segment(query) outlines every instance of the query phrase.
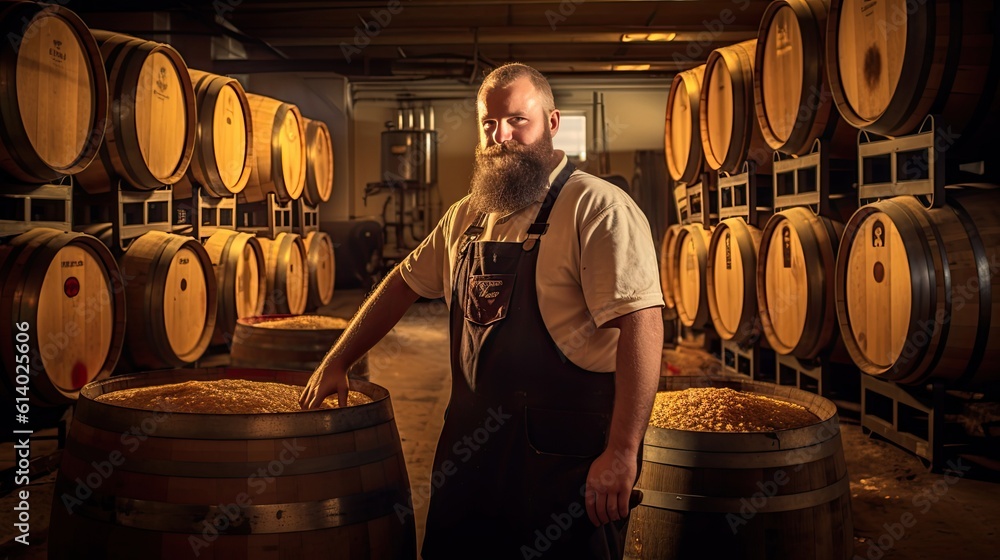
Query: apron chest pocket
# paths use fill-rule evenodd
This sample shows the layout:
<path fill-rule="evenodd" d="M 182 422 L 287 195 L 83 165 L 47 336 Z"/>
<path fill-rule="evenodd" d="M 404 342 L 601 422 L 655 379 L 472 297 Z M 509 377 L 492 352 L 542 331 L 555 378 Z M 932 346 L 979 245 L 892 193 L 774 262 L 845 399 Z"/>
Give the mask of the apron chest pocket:
<path fill-rule="evenodd" d="M 501 320 L 507 316 L 516 274 L 486 274 L 470 276 L 466 301 L 465 317 L 470 322 L 481 325 L 488 325 Z"/>

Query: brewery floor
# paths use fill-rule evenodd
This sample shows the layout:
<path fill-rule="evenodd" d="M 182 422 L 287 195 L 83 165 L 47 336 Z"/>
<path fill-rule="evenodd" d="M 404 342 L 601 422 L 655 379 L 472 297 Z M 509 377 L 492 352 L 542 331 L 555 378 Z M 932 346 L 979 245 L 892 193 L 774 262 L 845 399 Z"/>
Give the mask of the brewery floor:
<path fill-rule="evenodd" d="M 964 471 L 969 463 L 961 458 L 956 465 L 963 471 L 950 475 L 931 474 L 920 460 L 890 444 L 864 435 L 856 420 L 842 420 L 843 443 L 850 476 L 855 530 L 855 558 L 916 560 L 1000 558 L 1000 478 L 986 470 Z M 391 333 L 372 350 L 369 359 L 372 381 L 389 388 L 413 491 L 418 540 L 422 541 L 434 450 L 449 392 L 447 313 L 441 302 L 418 302 Z M 45 559 L 48 539 L 58 537 L 48 534 L 49 509 L 52 502 L 54 474 L 35 481 L 30 488 L 31 526 L 29 547 L 13 542 L 15 495 L 0 497 L 0 558 Z M 690 351 L 666 351 L 671 373 L 693 373 L 713 367 L 711 360 Z M 321 310 L 327 315 L 350 316 L 365 295 L 360 291 L 340 290 L 331 305 Z M 13 465 L 13 443 L 0 444 L 0 470 Z M 32 442 L 33 458 L 52 451 L 56 444 L 36 438 Z"/>

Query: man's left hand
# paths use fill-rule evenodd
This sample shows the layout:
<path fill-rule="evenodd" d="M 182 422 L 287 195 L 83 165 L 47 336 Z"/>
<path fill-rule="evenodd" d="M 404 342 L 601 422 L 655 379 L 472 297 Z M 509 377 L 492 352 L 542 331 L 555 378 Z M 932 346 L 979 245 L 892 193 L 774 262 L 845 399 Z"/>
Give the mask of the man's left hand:
<path fill-rule="evenodd" d="M 630 497 L 637 473 L 637 452 L 628 453 L 613 450 L 609 447 L 592 463 L 587 477 L 585 502 L 588 515 L 592 523 L 596 526 L 623 519 L 628 515 Z"/>

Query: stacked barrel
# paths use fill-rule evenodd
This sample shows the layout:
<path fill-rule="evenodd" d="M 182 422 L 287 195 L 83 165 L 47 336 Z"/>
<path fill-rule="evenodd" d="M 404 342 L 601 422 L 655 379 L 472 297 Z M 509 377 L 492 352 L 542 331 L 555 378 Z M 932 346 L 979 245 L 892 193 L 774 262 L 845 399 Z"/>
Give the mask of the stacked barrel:
<path fill-rule="evenodd" d="M 43 406 L 58 410 L 75 400 L 85 383 L 108 376 L 116 365 L 124 343 L 125 305 L 119 268 L 109 249 L 92 236 L 45 227 L 28 228 L 6 227 L 7 237 L 0 237 L 0 302 L 3 373 L 0 390 L 12 403 L 27 396 L 35 413 L 26 428 L 32 428 Z M 9 40 L 0 45 L 0 66 L 11 79 L 0 93 L 3 117 L 0 121 L 0 170 L 4 176 L 0 193 L 18 187 L 23 193 L 85 170 L 94 160 L 105 136 L 105 124 L 108 118 L 108 81 L 98 43 L 87 27 L 72 11 L 55 5 L 11 2 L 0 7 L 0 28 Z M 15 201 L 5 199 L 1 204 L 11 209 Z"/>
<path fill-rule="evenodd" d="M 24 346 L 3 345 L 3 395 L 29 394 L 33 405 L 55 409 L 74 403 L 83 385 L 119 372 L 182 367 L 200 359 L 211 344 L 227 344 L 240 318 L 259 316 L 271 301 L 271 311 L 299 313 L 330 303 L 333 291 L 333 245 L 317 227 L 285 232 L 239 231 L 235 222 L 197 239 L 171 221 L 170 203 L 198 197 L 203 200 L 285 204 L 300 197 L 314 210 L 330 198 L 333 185 L 333 153 L 329 130 L 322 121 L 305 119 L 294 104 L 245 92 L 238 80 L 188 68 L 179 52 L 171 46 L 115 32 L 89 29 L 75 13 L 61 6 L 11 2 L 0 7 L 0 26 L 12 40 L 0 45 L 0 65 L 14 78 L 0 95 L 3 115 L 0 138 L 0 197 L 6 209 L 0 221 L 0 303 L 5 318 L 0 333 L 7 341 L 24 340 Z M 54 188 L 64 198 L 65 212 L 32 206 L 32 200 L 50 199 Z"/>

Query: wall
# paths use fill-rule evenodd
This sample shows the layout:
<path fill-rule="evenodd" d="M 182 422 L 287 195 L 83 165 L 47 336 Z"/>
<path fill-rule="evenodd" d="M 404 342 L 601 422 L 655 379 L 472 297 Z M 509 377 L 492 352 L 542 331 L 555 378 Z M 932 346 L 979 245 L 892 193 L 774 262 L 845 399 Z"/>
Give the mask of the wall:
<path fill-rule="evenodd" d="M 365 183 L 380 181 L 380 136 L 386 121 L 395 121 L 395 110 L 399 105 L 395 100 L 400 95 L 409 95 L 416 105 L 431 105 L 435 113 L 435 127 L 438 132 L 438 167 L 439 191 L 443 210 L 466 194 L 472 172 L 478 127 L 475 111 L 475 87 L 455 84 L 392 84 L 356 83 L 351 87 L 354 103 L 352 145 L 352 162 L 355 173 L 353 214 L 380 216 L 385 196 L 369 197 L 367 207 L 361 202 Z M 663 150 L 663 127 L 668 87 L 667 80 L 646 80 L 623 84 L 597 84 L 578 79 L 571 81 L 552 80 L 557 106 L 564 111 L 579 111 L 587 114 L 588 123 L 593 123 L 593 91 L 604 93 L 606 132 L 606 147 L 609 153 L 610 167 L 607 174 L 618 174 L 631 181 L 634 171 L 634 155 L 637 150 Z M 585 169 L 596 174 L 598 167 L 592 151 Z"/>

